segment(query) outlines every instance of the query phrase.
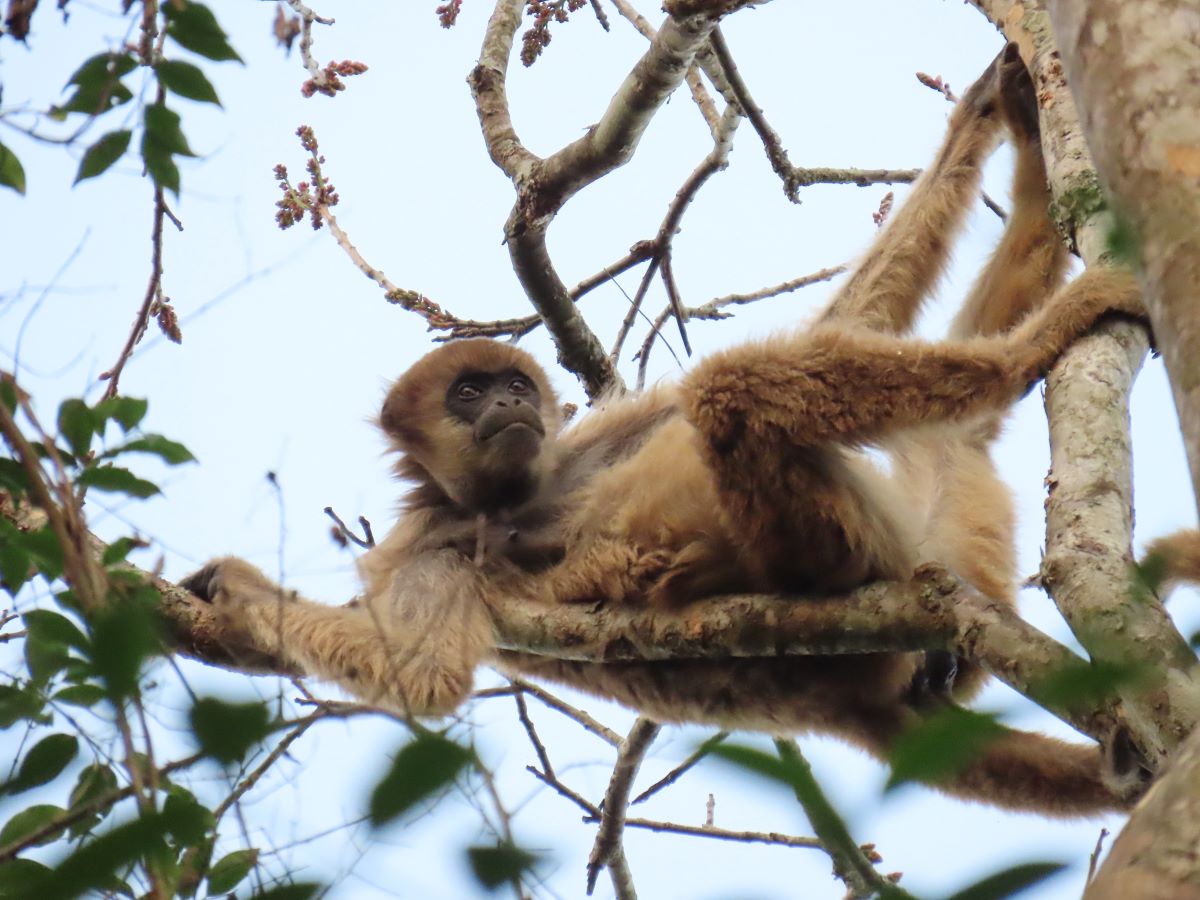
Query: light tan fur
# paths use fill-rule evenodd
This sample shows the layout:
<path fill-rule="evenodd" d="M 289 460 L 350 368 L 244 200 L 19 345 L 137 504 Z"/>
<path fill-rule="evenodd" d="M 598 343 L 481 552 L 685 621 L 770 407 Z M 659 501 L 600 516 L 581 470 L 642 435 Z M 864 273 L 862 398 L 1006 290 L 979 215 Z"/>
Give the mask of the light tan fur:
<path fill-rule="evenodd" d="M 537 363 L 512 345 L 477 340 L 452 343 L 426 356 L 392 386 L 380 422 L 401 455 L 398 472 L 415 483 L 397 527 L 360 562 L 366 592 L 358 605 L 335 610 L 287 596 L 244 561 L 219 559 L 186 583 L 230 612 L 258 645 L 272 648 L 307 672 L 337 681 L 362 698 L 417 714 L 449 712 L 467 695 L 474 665 L 486 659 L 509 671 L 544 676 L 629 705 L 665 721 L 694 721 L 783 732 L 833 733 L 883 758 L 894 740 L 944 701 L 924 689 L 928 659 L 921 653 L 605 665 L 576 663 L 493 650 L 488 596 L 526 596 L 530 602 L 654 604 L 668 610 L 722 592 L 768 591 L 791 595 L 844 593 L 876 579 L 906 579 L 918 562 L 940 561 L 997 602 L 1014 603 L 1012 504 L 987 455 L 1002 412 L 1044 374 L 1061 351 L 1106 312 L 1141 314 L 1137 288 L 1127 273 L 1090 271 L 1058 293 L 1066 256 L 1050 225 L 1031 85 L 1011 51 L 973 86 L 953 113 L 938 157 L 822 318 L 807 331 L 768 338 L 715 354 L 681 380 L 634 398 L 612 399 L 560 434 L 555 396 Z M 1062 815 L 1090 814 L 1124 804 L 1103 784 L 1098 750 L 1011 731 L 962 772 L 935 785 L 959 796 Z M 1013 214 L 1004 238 L 957 317 L 949 340 L 932 344 L 904 336 L 945 264 L 949 246 L 977 192 L 981 167 L 1004 123 L 1013 131 L 1017 154 Z M 536 385 L 546 434 L 528 460 L 499 459 L 448 400 L 461 373 L 517 371 Z M 518 475 L 530 486 L 513 505 L 472 499 Z M 969 698 L 984 680 L 979 668 L 962 661 L 953 693 Z M 860 450 L 870 444 L 892 454 L 893 471 L 885 475 Z"/>
<path fill-rule="evenodd" d="M 1200 530 L 1186 529 L 1157 539 L 1151 542 L 1143 559 L 1144 564 L 1156 560 L 1162 568 L 1163 581 L 1160 587 L 1160 592 L 1164 596 L 1179 584 L 1200 584 Z"/>

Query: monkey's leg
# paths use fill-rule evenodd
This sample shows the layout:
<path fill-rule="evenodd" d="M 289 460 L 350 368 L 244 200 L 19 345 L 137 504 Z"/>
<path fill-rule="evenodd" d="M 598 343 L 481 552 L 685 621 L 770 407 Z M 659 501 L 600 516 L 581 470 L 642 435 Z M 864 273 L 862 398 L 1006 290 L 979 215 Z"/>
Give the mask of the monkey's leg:
<path fill-rule="evenodd" d="M 1099 746 L 1070 743 L 1035 733 L 1004 728 L 999 735 L 973 752 L 958 771 L 929 782 L 929 786 L 956 797 L 983 802 L 1018 811 L 1032 811 L 1059 817 L 1087 816 L 1128 808 L 1136 797 L 1118 794 L 1106 779 L 1109 767 L 1103 750 Z M 920 716 L 903 707 L 891 709 L 867 708 L 848 710 L 843 724 L 844 736 L 886 762 L 897 737 L 920 723 Z M 1130 793 L 1136 795 L 1145 785 L 1130 783 Z"/>
<path fill-rule="evenodd" d="M 250 564 L 235 558 L 214 560 L 179 584 L 215 605 L 236 640 L 313 676 L 335 681 L 364 701 L 384 705 L 405 714 L 441 714 L 451 712 L 470 690 L 475 666 L 493 645 L 491 621 L 475 584 L 477 573 L 458 564 L 458 555 L 434 554 L 416 560 L 398 574 L 389 593 L 340 607 L 329 607 L 309 601 L 272 583 Z"/>
<path fill-rule="evenodd" d="M 982 163 L 992 150 L 1001 123 L 997 107 L 997 61 L 993 62 L 968 90 L 951 115 L 945 140 L 930 166 L 921 174 L 908 196 L 865 255 L 859 265 L 831 302 L 819 321 L 858 325 L 885 332 L 903 332 L 909 330 L 921 304 L 946 267 L 952 241 L 963 225 L 969 208 L 978 194 Z"/>
<path fill-rule="evenodd" d="M 1013 207 L 1003 237 L 951 325 L 949 336 L 958 339 L 1001 332 L 1012 327 L 1033 309 L 1039 307 L 1062 283 L 1069 255 L 1049 215 L 1050 195 L 1041 148 L 1036 94 L 1029 74 L 1016 51 L 1016 44 L 1009 44 L 999 61 L 1000 111 L 1009 128 L 1016 157 L 1012 189 Z"/>

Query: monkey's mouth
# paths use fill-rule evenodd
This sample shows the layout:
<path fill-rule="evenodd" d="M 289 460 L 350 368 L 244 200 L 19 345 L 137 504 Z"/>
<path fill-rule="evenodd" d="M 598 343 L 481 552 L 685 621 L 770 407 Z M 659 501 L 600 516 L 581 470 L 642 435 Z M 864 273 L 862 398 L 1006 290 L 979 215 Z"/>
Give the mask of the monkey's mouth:
<path fill-rule="evenodd" d="M 487 442 L 498 436 L 513 437 L 529 434 L 533 434 L 540 438 L 544 436 L 544 428 L 539 421 L 537 423 L 521 420 L 502 423 L 496 423 L 491 427 L 481 429 L 478 438 L 481 442 Z"/>

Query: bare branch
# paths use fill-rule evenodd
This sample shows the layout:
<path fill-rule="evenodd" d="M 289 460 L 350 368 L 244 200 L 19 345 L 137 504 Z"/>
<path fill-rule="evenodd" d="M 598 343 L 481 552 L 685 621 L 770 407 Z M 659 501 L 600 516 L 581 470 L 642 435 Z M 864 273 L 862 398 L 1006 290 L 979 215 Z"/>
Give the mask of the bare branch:
<path fill-rule="evenodd" d="M 672 201 L 653 241 L 655 252 L 622 325 L 610 356 L 615 362 L 641 305 L 651 280 L 659 267 L 667 261 L 674 236 L 678 231 L 683 217 L 700 189 L 713 175 L 727 167 L 734 135 L 742 117 L 736 107 L 728 107 L 722 117 L 712 149 L 682 184 Z M 672 310 L 676 317 L 685 350 L 690 356 L 691 350 L 684 326 L 687 316 L 680 303 L 671 278 L 664 273 Z M 639 375 L 639 385 L 644 377 L 644 354 L 642 371 Z M 652 325 L 652 334 L 657 335 L 659 325 Z"/>
<path fill-rule="evenodd" d="M 613 874 L 614 888 L 620 896 L 635 896 L 621 845 L 621 838 L 634 779 L 646 753 L 661 729 L 660 724 L 644 717 L 639 717 L 620 746 L 603 803 L 600 824 L 587 866 L 587 893 L 591 896 L 600 868 L 609 867 Z"/>
<path fill-rule="evenodd" d="M 505 91 L 507 64 L 520 14 L 521 0 L 501 0 L 488 26 L 479 65 L 473 70 L 470 80 L 486 142 L 493 161 L 512 179 L 519 195 L 504 230 L 516 274 L 554 338 L 562 365 L 577 375 L 593 398 L 611 386 L 621 387 L 620 378 L 593 331 L 574 307 L 569 292 L 556 272 L 546 246 L 546 230 L 565 202 L 581 189 L 629 160 L 654 114 L 682 80 L 719 17 L 745 4 L 736 0 L 682 0 L 668 6 L 668 16 L 649 47 L 616 92 L 602 118 L 583 136 L 542 161 L 525 149 L 513 129 Z"/>
<path fill-rule="evenodd" d="M 161 286 L 163 271 L 162 240 L 164 219 L 169 217 L 179 230 L 183 230 L 177 219 L 169 213 L 165 200 L 164 189 L 156 185 L 154 195 L 154 206 L 151 239 L 151 272 L 143 301 L 137 313 L 129 335 L 116 363 L 109 369 L 98 376 L 100 380 L 109 380 L 103 398 L 115 397 L 119 390 L 120 375 L 148 328 L 151 319 L 166 303 Z"/>
<path fill-rule="evenodd" d="M 721 731 L 704 742 L 700 747 L 666 775 L 648 788 L 631 801 L 630 805 L 634 805 L 644 802 L 656 793 L 675 783 L 688 771 L 708 755 L 712 748 L 725 740 L 730 734 L 726 731 Z"/>

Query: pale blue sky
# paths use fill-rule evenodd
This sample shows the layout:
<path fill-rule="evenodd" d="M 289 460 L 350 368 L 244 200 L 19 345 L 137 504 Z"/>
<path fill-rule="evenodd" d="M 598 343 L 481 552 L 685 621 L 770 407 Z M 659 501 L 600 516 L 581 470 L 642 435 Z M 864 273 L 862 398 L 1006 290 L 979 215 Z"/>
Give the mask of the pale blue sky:
<path fill-rule="evenodd" d="M 213 4 L 247 66 L 206 64 L 225 109 L 175 100 L 198 161 L 182 161 L 183 195 L 173 206 L 186 230 L 167 232 L 164 286 L 183 320 L 182 347 L 149 335 L 122 378 L 123 391 L 152 401 L 146 427 L 185 442 L 201 462 L 159 474 L 164 496 L 135 505 L 89 500 L 89 515 L 100 533 L 115 535 L 134 526 L 154 543 L 139 559 L 177 578 L 213 555 L 236 552 L 309 596 L 339 603 L 356 591 L 351 556 L 330 542 L 323 506 L 388 527 L 397 493 L 371 424 L 385 385 L 430 346 L 420 319 L 388 304 L 325 233 L 275 228 L 273 167 L 282 161 L 298 177 L 305 161 L 293 131 L 301 123 L 314 126 L 342 201 L 336 214 L 364 255 L 400 286 L 425 292 L 457 315 L 496 319 L 528 312 L 500 239 L 513 189 L 486 156 L 465 78 L 476 58 L 490 3 L 467 0 L 456 29 L 440 30 L 430 3 L 317 6 L 339 22 L 316 33 L 318 59 L 361 59 L 371 67 L 337 98 L 302 99 L 299 58 L 285 59 L 269 38 L 273 4 Z M 733 15 L 724 31 L 745 78 L 798 165 L 910 167 L 927 163 L 951 107 L 912 76 L 921 69 L 963 90 L 1002 45 L 996 31 L 965 3 L 861 1 L 850 4 L 777 3 Z M 70 188 L 78 158 L 0 128 L 0 138 L 21 156 L 29 176 L 26 198 L 0 191 L 0 366 L 14 366 L 48 422 L 61 397 L 100 394 L 95 377 L 115 360 L 148 278 L 151 187 L 131 157 L 106 177 Z M 742 125 L 729 170 L 715 177 L 689 211 L 675 243 L 675 269 L 687 303 L 756 288 L 844 261 L 865 247 L 876 231 L 870 216 L 889 187 L 813 187 L 789 205 L 748 123 Z M 903 870 L 905 887 L 926 896 L 946 892 L 1003 865 L 1034 857 L 1072 861 L 1076 868 L 1035 894 L 1039 898 L 1077 897 L 1089 853 L 1104 822 L 1060 823 L 957 803 L 916 788 L 879 802 L 885 771 L 855 750 L 808 738 L 803 746 L 859 841 L 876 843 L 886 871 Z M 683 178 L 708 150 L 707 130 L 686 92 L 678 92 L 653 123 L 632 163 L 571 200 L 550 232 L 550 249 L 567 284 L 593 273 L 653 233 Z M 324 724 L 310 732 L 245 805 L 252 844 L 266 850 L 295 842 L 361 815 L 367 790 L 406 735 L 398 725 L 366 720 Z M 464 897 L 472 892 L 456 849 L 477 839 L 475 813 L 452 800 L 423 821 L 376 835 L 350 828 L 282 852 L 303 877 L 338 880 L 331 897 Z M 605 35 L 585 7 L 529 71 L 514 61 L 509 86 L 517 129 L 532 151 L 551 153 L 595 120 L 646 42 L 610 9 L 613 31 Z M 630 832 L 626 851 L 644 898 L 841 898 L 822 853 Z M 483 757 L 496 766 L 521 842 L 548 851 L 547 884 L 558 897 L 580 897 L 594 828 L 523 770 L 535 760 L 508 700 L 491 700 L 469 713 Z M 1160 362 L 1151 361 L 1135 389 L 1138 543 L 1193 521 L 1186 471 Z M 49 103 L 81 59 L 124 40 L 128 21 L 75 0 L 67 27 L 50 7 L 38 11 L 30 50 L 2 42 L 5 106 Z M 718 826 L 810 833 L 792 798 L 704 764 L 645 808 L 645 816 L 702 824 L 707 794 L 715 794 Z M 1044 421 L 1036 392 L 1017 410 L 995 455 L 1020 501 L 1022 573 L 1035 572 L 1042 539 L 1042 481 L 1048 465 Z M 603 794 L 612 753 L 575 725 L 530 704 L 562 778 L 595 801 Z M 738 310 L 734 320 L 690 326 L 697 353 L 801 320 L 822 304 L 828 285 Z M 980 206 L 930 319 L 933 331 L 947 318 L 999 231 L 999 220 Z M 183 663 L 182 670 L 198 692 L 293 697 L 290 686 Z M 653 749 L 638 783 L 647 785 L 689 753 L 707 731 L 669 728 Z M 608 344 L 627 302 L 611 285 L 584 300 L 586 316 Z M 1053 728 L 1058 724 L 998 687 L 979 704 L 1024 727 Z M 166 667 L 158 670 L 167 727 L 158 751 L 168 757 L 185 696 Z M 1027 591 L 1022 611 L 1057 637 L 1067 634 L 1044 596 Z M 578 701 L 615 729 L 627 729 L 633 716 L 601 702 Z M 987 173 L 989 194 L 1006 196 L 1007 158 L 1002 151 Z M 540 331 L 522 343 L 550 366 L 554 353 Z M 658 378 L 678 371 L 660 344 L 651 369 Z M 559 370 L 554 379 L 567 400 L 583 400 L 573 379 Z M 16 735 L 0 732 L 0 759 L 11 753 Z M 264 476 L 278 473 L 283 506 Z M 656 313 L 664 299 L 657 288 L 646 308 Z M 638 274 L 618 279 L 632 295 Z M 595 895 L 612 893 L 603 876 Z"/>

